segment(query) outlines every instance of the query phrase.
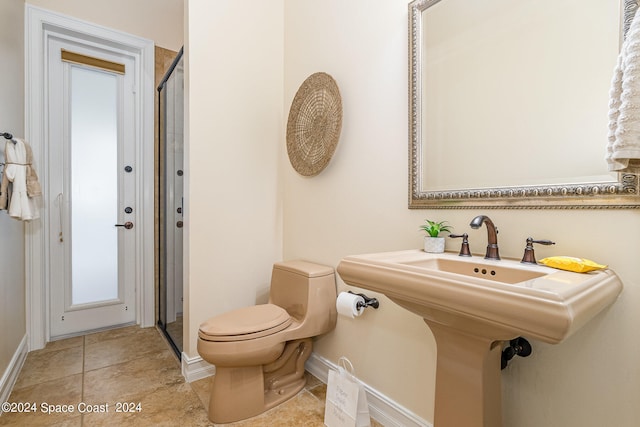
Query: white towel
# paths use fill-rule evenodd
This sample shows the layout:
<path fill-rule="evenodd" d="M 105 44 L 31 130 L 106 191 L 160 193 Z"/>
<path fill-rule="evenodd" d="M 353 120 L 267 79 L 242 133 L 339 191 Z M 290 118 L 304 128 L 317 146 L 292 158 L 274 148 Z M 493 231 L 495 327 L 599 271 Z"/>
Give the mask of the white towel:
<path fill-rule="evenodd" d="M 36 198 L 29 197 L 27 193 L 27 166 L 27 150 L 23 141 L 19 139 L 15 139 L 15 143 L 7 141 L 5 149 L 6 163 L 4 172 L 9 181 L 13 183 L 11 198 L 9 202 L 8 212 L 11 217 L 24 221 L 28 221 L 39 217 L 38 205 Z"/>
<path fill-rule="evenodd" d="M 640 14 L 636 13 L 621 49 L 615 69 L 610 92 L 609 115 L 609 127 L 607 151 L 606 158 L 610 171 L 640 173 Z"/>

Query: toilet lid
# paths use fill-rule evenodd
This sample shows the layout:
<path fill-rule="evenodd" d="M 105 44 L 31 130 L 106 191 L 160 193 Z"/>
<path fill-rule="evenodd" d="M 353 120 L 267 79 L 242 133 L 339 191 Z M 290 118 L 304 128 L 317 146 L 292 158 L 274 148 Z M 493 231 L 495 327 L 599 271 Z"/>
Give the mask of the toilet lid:
<path fill-rule="evenodd" d="M 252 306 L 238 309 L 210 318 L 200 326 L 199 334 L 201 338 L 210 341 L 237 341 L 253 339 L 262 337 L 276 333 L 285 329 L 291 324 L 292 319 L 285 309 L 273 304 L 264 304 L 262 305 Z"/>

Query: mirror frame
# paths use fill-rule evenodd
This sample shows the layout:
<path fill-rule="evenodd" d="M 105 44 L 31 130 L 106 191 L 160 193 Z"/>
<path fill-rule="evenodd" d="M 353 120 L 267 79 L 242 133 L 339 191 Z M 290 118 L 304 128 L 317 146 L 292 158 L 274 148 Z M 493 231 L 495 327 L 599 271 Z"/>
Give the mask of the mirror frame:
<path fill-rule="evenodd" d="M 475 208 L 528 209 L 640 209 L 640 181 L 638 175 L 629 173 L 618 173 L 618 181 L 595 183 L 514 186 L 436 191 L 428 191 L 422 188 L 422 123 L 420 123 L 422 94 L 421 67 L 422 12 L 442 0 L 414 0 L 409 5 L 409 209 L 470 209 Z M 640 4 L 640 0 L 623 0 L 622 34 L 626 34 L 634 15 Z M 603 166 L 605 146 L 603 142 Z"/>

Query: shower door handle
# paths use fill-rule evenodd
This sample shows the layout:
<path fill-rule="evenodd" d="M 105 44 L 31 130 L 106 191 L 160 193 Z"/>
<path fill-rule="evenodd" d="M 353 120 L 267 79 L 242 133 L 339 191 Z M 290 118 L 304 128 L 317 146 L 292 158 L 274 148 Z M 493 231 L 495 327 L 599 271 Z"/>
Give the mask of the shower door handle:
<path fill-rule="evenodd" d="M 133 222 L 129 221 L 128 221 L 123 224 L 115 224 L 116 227 L 123 227 L 126 229 L 132 229 L 134 226 Z"/>

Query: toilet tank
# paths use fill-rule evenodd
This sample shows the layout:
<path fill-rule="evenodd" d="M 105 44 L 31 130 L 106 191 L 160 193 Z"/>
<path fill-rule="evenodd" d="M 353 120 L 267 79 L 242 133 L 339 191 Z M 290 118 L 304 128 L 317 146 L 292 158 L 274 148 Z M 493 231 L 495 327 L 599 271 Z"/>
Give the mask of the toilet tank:
<path fill-rule="evenodd" d="M 336 292 L 335 273 L 333 267 L 299 260 L 274 263 L 272 273 L 269 302 L 283 308 L 296 320 L 303 323 L 301 327 L 315 334 L 327 332 L 335 326 L 336 316 Z"/>

